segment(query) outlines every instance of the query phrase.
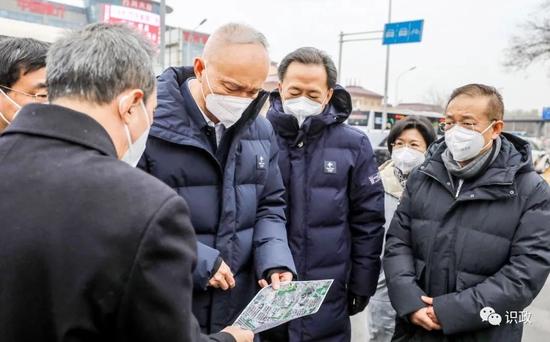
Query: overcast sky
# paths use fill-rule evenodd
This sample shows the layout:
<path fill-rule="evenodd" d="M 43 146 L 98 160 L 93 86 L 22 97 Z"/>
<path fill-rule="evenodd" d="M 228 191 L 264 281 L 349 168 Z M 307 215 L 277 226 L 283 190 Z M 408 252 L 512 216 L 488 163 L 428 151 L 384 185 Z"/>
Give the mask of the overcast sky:
<path fill-rule="evenodd" d="M 400 73 L 415 65 L 417 69 L 403 76 L 399 84 L 399 97 L 404 102 L 421 102 L 427 100 L 432 92 L 447 95 L 456 87 L 472 82 L 479 82 L 493 85 L 502 91 L 507 109 L 539 109 L 550 104 L 550 65 L 535 65 L 523 72 L 508 72 L 502 66 L 504 49 L 508 46 L 511 35 L 518 30 L 518 26 L 537 10 L 540 0 L 393 0 L 392 21 L 424 19 L 424 34 L 422 43 L 392 46 L 391 55 L 389 96 L 392 103 L 395 98 L 395 80 Z M 247 0 L 207 0 L 195 1 L 167 0 L 175 11 L 166 18 L 168 24 L 185 28 L 193 28 L 205 17 L 209 20 L 198 30 L 210 33 L 221 24 L 231 21 L 243 22 L 254 26 L 266 35 L 271 45 L 270 52 L 273 60 L 279 61 L 292 50 L 304 46 L 314 46 L 329 52 L 337 64 L 338 48 L 338 35 L 340 31 L 349 32 L 381 30 L 387 20 L 388 0 L 281 0 L 269 1 Z M 352 42 L 344 44 L 342 83 L 354 82 L 379 93 L 383 93 L 384 83 L 385 49 L 378 41 Z"/>

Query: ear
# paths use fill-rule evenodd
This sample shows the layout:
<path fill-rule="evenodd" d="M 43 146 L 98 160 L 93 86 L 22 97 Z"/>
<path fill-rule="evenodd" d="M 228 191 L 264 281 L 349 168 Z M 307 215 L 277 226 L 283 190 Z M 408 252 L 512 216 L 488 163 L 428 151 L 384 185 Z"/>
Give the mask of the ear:
<path fill-rule="evenodd" d="M 504 122 L 501 120 L 497 120 L 493 126 L 493 130 L 492 139 L 495 139 L 503 132 L 504 128 Z"/>
<path fill-rule="evenodd" d="M 328 93 L 327 98 L 326 104 L 330 103 L 330 101 L 334 93 L 334 89 L 332 88 L 330 88 Z"/>
<path fill-rule="evenodd" d="M 195 76 L 198 79 L 200 79 L 205 69 L 205 63 L 202 57 L 195 57 L 193 65 Z"/>
<path fill-rule="evenodd" d="M 136 89 L 129 91 L 127 91 L 120 95 L 117 100 L 118 102 L 118 111 L 121 118 L 124 123 L 128 124 L 131 120 L 133 114 L 134 114 L 135 110 L 140 104 L 140 103 L 144 98 L 144 92 L 140 89 Z"/>

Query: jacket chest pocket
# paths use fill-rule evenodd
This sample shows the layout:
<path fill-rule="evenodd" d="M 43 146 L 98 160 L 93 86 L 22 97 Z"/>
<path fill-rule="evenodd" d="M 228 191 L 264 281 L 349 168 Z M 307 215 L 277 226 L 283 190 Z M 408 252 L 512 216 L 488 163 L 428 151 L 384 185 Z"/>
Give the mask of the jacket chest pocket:
<path fill-rule="evenodd" d="M 254 144 L 250 141 L 243 141 L 236 150 L 236 162 L 235 172 L 236 184 L 252 184 L 261 185 L 266 183 L 269 169 L 274 166 L 270 164 L 269 150 L 259 143 Z"/>

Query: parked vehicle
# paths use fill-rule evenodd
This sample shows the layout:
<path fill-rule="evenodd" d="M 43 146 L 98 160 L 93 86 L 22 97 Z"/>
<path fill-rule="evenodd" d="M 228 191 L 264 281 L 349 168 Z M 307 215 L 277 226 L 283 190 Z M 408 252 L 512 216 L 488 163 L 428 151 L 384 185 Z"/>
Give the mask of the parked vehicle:
<path fill-rule="evenodd" d="M 542 173 L 550 167 L 550 157 L 548 153 L 544 148 L 542 142 L 538 138 L 532 137 L 521 137 L 530 143 L 532 152 L 532 157 L 535 170 L 539 173 Z"/>
<path fill-rule="evenodd" d="M 427 117 L 434 126 L 437 134 L 441 135 L 438 124 L 444 119 L 442 114 L 435 112 L 431 112 L 408 110 L 399 110 L 395 108 L 390 108 L 387 112 L 386 130 L 382 130 L 383 115 L 381 110 L 374 110 L 363 112 L 353 112 L 348 121 L 349 124 L 355 126 L 361 130 L 369 137 L 378 165 L 382 164 L 390 158 L 390 154 L 387 147 L 387 137 L 391 128 L 396 121 L 401 120 L 408 116 L 414 115 Z"/>

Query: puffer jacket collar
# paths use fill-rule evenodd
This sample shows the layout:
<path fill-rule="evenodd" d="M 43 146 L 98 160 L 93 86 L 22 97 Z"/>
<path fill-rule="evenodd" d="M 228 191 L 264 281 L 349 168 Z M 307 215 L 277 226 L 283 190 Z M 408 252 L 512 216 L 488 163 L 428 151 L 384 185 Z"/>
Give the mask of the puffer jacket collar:
<path fill-rule="evenodd" d="M 517 195 L 517 191 L 515 181 L 518 174 L 533 171 L 530 146 L 529 143 L 511 134 L 505 133 L 501 133 L 502 145 L 499 154 L 495 160 L 483 174 L 477 178 L 470 181 L 465 190 L 469 189 L 467 197 L 461 199 L 487 199 L 492 200 L 496 199 L 513 197 Z M 431 177 L 440 183 L 454 195 L 454 189 L 451 189 L 449 175 L 444 165 L 441 155 L 447 147 L 444 138 L 440 138 L 429 149 L 426 160 L 420 167 L 419 171 Z"/>
<path fill-rule="evenodd" d="M 298 121 L 294 116 L 284 113 L 281 97 L 278 90 L 273 91 L 270 95 L 270 100 L 271 106 L 268 112 L 267 116 L 273 125 L 278 134 L 285 138 L 298 141 L 302 141 L 304 136 L 311 138 L 321 133 L 326 127 L 345 122 L 351 113 L 352 109 L 351 95 L 342 87 L 337 85 L 334 90 L 333 95 L 329 103 L 321 114 L 306 119 L 300 128 Z"/>
<path fill-rule="evenodd" d="M 207 125 L 200 112 L 195 109 L 196 103 L 192 103 L 184 100 L 184 91 L 190 96 L 189 90 L 186 83 L 190 79 L 195 77 L 194 72 L 192 67 L 170 67 L 161 75 L 157 78 L 158 84 L 158 104 L 155 113 L 155 117 L 150 134 L 155 137 L 177 144 L 190 145 L 200 147 L 209 151 L 208 143 L 202 129 Z M 250 126 L 257 116 L 268 97 L 268 93 L 262 90 L 250 106 L 246 109 L 241 118 L 231 129 L 240 132 L 244 131 L 244 128 Z"/>

